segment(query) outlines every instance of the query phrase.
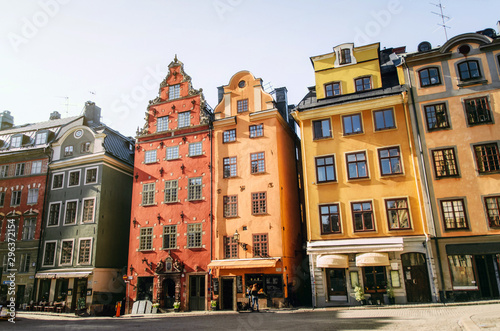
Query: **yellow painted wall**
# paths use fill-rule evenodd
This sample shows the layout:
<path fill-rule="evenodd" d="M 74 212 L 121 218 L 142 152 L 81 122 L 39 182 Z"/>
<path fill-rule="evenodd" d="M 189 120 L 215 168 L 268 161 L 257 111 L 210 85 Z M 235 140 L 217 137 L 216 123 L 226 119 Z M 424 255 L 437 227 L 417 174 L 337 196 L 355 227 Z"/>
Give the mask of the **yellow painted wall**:
<path fill-rule="evenodd" d="M 424 227 L 419 192 L 417 188 L 418 183 L 415 176 L 418 170 L 414 167 L 415 157 L 409 139 L 410 132 L 407 126 L 407 120 L 401 96 L 395 96 L 388 101 L 383 98 L 368 105 L 363 102 L 349 105 L 362 113 L 363 129 L 364 133 L 355 135 L 343 136 L 341 120 L 342 115 L 333 108 L 325 109 L 316 116 L 309 114 L 301 125 L 303 158 L 305 173 L 305 181 L 307 205 L 308 236 L 309 240 L 341 239 L 371 237 L 402 236 L 423 235 Z M 412 230 L 389 230 L 384 198 L 408 198 L 412 225 Z M 353 232 L 353 221 L 350 203 L 358 201 L 372 201 L 376 232 Z M 402 157 L 404 175 L 381 176 L 377 148 L 399 146 Z M 336 234 L 321 235 L 319 212 L 319 204 L 340 203 L 342 233 Z M 355 151 L 365 151 L 368 159 L 368 169 L 369 179 L 348 180 L 345 158 L 345 154 Z M 337 182 L 316 184 L 315 157 L 329 155 L 335 154 Z M 378 132 L 374 131 L 373 110 L 394 108 L 397 129 Z M 327 118 L 331 120 L 333 138 L 317 140 L 313 140 L 311 117 L 319 119 Z M 349 111 L 343 115 L 354 113 Z"/>
<path fill-rule="evenodd" d="M 382 88 L 382 84 L 378 56 L 379 49 L 378 44 L 373 44 L 367 46 L 359 47 L 355 47 L 353 53 L 357 63 L 350 65 L 342 65 L 334 69 L 335 53 L 328 54 L 311 58 L 313 62 L 315 73 L 317 99 L 321 99 L 325 97 L 324 84 L 332 82 L 341 82 L 341 93 L 344 94 L 356 93 L 354 80 L 360 77 L 371 76 L 372 89 Z"/>

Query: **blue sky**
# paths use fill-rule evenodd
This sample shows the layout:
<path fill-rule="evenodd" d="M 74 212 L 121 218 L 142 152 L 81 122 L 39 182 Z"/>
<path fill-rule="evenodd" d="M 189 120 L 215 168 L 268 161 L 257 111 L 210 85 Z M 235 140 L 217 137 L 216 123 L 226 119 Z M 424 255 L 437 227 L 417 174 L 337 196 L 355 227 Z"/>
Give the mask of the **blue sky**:
<path fill-rule="evenodd" d="M 217 101 L 217 87 L 228 83 L 232 75 L 241 70 L 249 70 L 257 77 L 262 78 L 266 88 L 287 86 L 289 103 L 298 103 L 314 83 L 314 75 L 309 57 L 331 52 L 333 47 L 344 42 L 355 42 L 355 46 L 377 42 L 383 47 L 407 46 L 407 51 L 415 51 L 419 42 L 427 40 L 435 47 L 446 41 L 443 29 L 438 26 L 442 19 L 431 12 L 439 12 L 438 0 L 421 1 L 393 0 L 384 1 L 354 0 L 349 1 L 325 0 L 267 0 L 44 0 L 30 1 L 0 0 L 0 111 L 11 110 L 16 125 L 48 120 L 51 111 L 59 111 L 63 117 L 79 115 L 86 100 L 92 100 L 102 108 L 102 121 L 126 135 L 135 136 L 136 127 L 144 125 L 144 115 L 149 101 L 157 96 L 159 84 L 167 73 L 167 67 L 176 54 L 190 76 L 195 88 L 203 88 L 208 104 L 215 108 Z M 498 33 L 497 22 L 500 18 L 500 0 L 442 0 L 445 15 L 450 16 L 448 37 L 493 27 Z"/>

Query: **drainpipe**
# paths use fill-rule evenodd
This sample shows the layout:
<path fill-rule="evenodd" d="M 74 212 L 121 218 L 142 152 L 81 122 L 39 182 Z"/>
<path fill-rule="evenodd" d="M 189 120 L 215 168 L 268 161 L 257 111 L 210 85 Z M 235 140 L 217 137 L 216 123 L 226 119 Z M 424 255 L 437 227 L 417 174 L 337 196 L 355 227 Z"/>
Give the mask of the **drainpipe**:
<path fill-rule="evenodd" d="M 412 109 L 413 107 L 413 114 L 416 121 L 415 128 L 418 146 L 418 156 L 421 162 L 424 187 L 427 198 L 428 208 L 429 212 L 428 216 L 430 220 L 431 231 L 434 236 L 436 246 L 437 264 L 440 276 L 440 281 L 443 294 L 443 301 L 446 302 L 446 295 L 443 271 L 441 263 L 441 257 L 438 240 L 438 236 L 436 235 L 434 215 L 432 205 L 430 199 L 430 190 L 428 182 L 428 177 L 425 165 L 424 154 L 423 154 L 421 137 L 420 130 L 417 119 L 417 112 L 413 92 L 411 78 L 408 65 L 404 62 L 403 62 L 409 89 Z M 432 251 L 429 247 L 430 241 L 430 235 L 426 233 L 426 248 L 429 258 Z M 432 271 L 432 266 L 428 260 L 429 269 Z M 439 293 L 437 293 L 438 297 Z"/>
<path fill-rule="evenodd" d="M 210 121 L 209 128 L 210 154 L 210 262 L 213 258 L 213 217 L 214 219 L 213 212 L 213 167 L 214 169 L 213 160 L 213 125 Z M 209 277 L 209 287 L 211 288 L 210 295 L 210 299 L 213 300 L 213 291 L 212 276 L 212 272 L 210 272 Z"/>

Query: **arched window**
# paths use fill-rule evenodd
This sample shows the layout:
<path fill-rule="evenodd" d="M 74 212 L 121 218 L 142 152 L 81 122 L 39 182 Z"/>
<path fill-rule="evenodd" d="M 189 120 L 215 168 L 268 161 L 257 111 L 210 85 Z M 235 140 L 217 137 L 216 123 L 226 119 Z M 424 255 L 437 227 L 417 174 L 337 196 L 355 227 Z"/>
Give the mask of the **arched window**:
<path fill-rule="evenodd" d="M 467 80 L 474 79 L 482 77 L 481 74 L 478 61 L 474 60 L 468 60 L 458 64 L 458 69 L 460 78 L 462 81 Z"/>
<path fill-rule="evenodd" d="M 441 84 L 439 70 L 436 66 L 431 68 L 426 68 L 419 71 L 419 73 L 420 83 L 421 87 L 425 87 L 430 86 L 437 85 Z"/>

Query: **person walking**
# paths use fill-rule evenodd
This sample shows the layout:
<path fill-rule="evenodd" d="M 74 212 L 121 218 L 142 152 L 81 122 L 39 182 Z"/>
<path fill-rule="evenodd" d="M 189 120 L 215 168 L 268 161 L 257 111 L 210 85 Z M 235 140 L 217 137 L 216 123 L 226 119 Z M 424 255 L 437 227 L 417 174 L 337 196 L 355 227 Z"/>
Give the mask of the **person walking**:
<path fill-rule="evenodd" d="M 248 303 L 247 310 L 250 310 L 252 306 L 252 297 L 251 295 L 252 285 L 249 285 L 246 290 L 247 295 L 248 299 Z"/>
<path fill-rule="evenodd" d="M 255 283 L 252 287 L 251 293 L 252 299 L 252 310 L 255 310 L 255 305 L 257 313 L 259 311 L 258 294 L 259 289 L 258 288 L 257 284 Z"/>

